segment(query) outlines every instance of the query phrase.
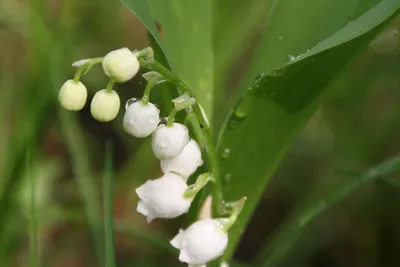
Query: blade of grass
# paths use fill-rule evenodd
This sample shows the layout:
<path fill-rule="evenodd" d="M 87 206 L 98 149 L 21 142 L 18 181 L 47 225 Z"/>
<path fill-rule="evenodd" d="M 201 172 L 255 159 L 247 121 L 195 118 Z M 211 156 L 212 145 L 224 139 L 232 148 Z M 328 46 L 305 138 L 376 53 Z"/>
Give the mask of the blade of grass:
<path fill-rule="evenodd" d="M 66 111 L 60 109 L 60 114 L 59 112 L 62 132 L 67 143 L 67 147 L 70 153 L 72 161 L 72 167 L 75 174 L 77 184 L 84 203 L 84 207 L 90 228 L 94 239 L 95 247 L 98 256 L 99 262 L 103 262 L 103 250 L 102 246 L 103 242 L 101 224 L 97 194 L 96 193 L 96 186 L 92 175 L 91 174 L 91 169 L 89 161 L 89 154 L 87 150 L 82 132 L 74 116 Z"/>
<path fill-rule="evenodd" d="M 281 226 L 277 231 L 275 236 L 260 251 L 257 263 L 257 266 L 266 267 L 274 267 L 283 262 L 284 259 L 288 257 L 290 251 L 294 246 L 305 230 L 314 220 L 319 215 L 344 199 L 361 186 L 375 181 L 387 175 L 400 170 L 400 156 L 398 156 L 373 167 L 363 174 L 360 175 L 355 179 L 346 184 L 339 190 L 326 197 L 314 202 L 309 206 L 296 213 L 288 219 L 286 223 Z"/>
<path fill-rule="evenodd" d="M 103 177 L 103 197 L 104 219 L 105 243 L 105 267 L 116 267 L 114 245 L 114 237 L 113 230 L 114 232 L 113 211 L 113 198 L 112 175 L 112 154 L 113 146 L 111 141 L 106 141 L 105 158 L 105 163 Z"/>
<path fill-rule="evenodd" d="M 30 267 L 38 267 L 38 251 L 37 246 L 38 248 L 37 225 L 36 200 L 36 194 L 35 180 L 32 175 L 31 170 L 31 151 L 28 149 L 26 157 L 26 168 L 27 176 L 29 181 L 30 193 L 30 205 L 29 228 L 29 237 L 30 241 L 29 252 L 29 257 Z"/>

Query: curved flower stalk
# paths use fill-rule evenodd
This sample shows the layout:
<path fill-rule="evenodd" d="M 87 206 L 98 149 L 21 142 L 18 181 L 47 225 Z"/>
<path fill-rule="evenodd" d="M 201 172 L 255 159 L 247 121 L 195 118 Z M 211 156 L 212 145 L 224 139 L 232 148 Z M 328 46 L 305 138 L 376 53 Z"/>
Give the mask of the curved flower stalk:
<path fill-rule="evenodd" d="M 114 84 L 128 81 L 136 75 L 141 67 L 149 69 L 143 76 L 148 82 L 144 91 L 143 95 L 140 99 L 132 98 L 127 101 L 123 122 L 123 128 L 129 134 L 138 138 L 144 138 L 151 136 L 151 144 L 153 153 L 160 161 L 160 166 L 164 174 L 160 178 L 149 180 L 135 190 L 139 198 L 137 211 L 145 216 L 148 223 L 157 218 L 172 219 L 188 212 L 193 200 L 200 191 L 211 181 L 213 189 L 212 200 L 207 202 L 206 212 L 194 223 L 185 230 L 181 230 L 171 241 L 171 245 L 180 250 L 179 260 L 188 264 L 193 267 L 201 267 L 221 256 L 224 252 L 228 243 L 228 231 L 235 222 L 245 202 L 245 197 L 236 202 L 228 203 L 223 201 L 216 153 L 209 122 L 204 111 L 191 91 L 179 77 L 154 60 L 153 50 L 149 48 L 132 51 L 126 48 L 121 48 L 110 52 L 104 57 L 79 60 L 72 64 L 77 70 L 73 80 L 69 80 L 60 88 L 59 99 L 60 103 L 65 109 L 75 111 L 82 109 L 86 102 L 87 96 L 87 89 L 80 81 L 81 76 L 86 73 L 95 65 L 101 63 L 104 72 L 110 79 L 105 89 L 99 90 L 94 96 L 91 102 L 90 108 L 92 116 L 98 121 L 107 122 L 116 118 L 120 108 L 120 99 L 117 92 L 113 90 Z M 180 96 L 172 100 L 174 107 L 167 118 L 160 118 L 160 111 L 155 104 L 150 102 L 151 90 L 158 84 L 164 82 L 172 83 L 177 89 Z M 199 175 L 191 186 L 187 182 L 203 163 L 204 158 L 206 172 Z M 183 123 L 175 122 L 175 115 L 182 110 L 186 111 L 187 115 Z M 212 203 L 213 213 L 209 212 Z M 225 263 L 220 267 L 226 267 Z"/>

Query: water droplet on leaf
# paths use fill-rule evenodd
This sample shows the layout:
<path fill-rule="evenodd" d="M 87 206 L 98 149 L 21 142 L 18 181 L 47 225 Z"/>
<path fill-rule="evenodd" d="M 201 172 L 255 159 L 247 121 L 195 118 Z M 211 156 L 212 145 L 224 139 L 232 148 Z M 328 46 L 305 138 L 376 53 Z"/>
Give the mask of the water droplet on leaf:
<path fill-rule="evenodd" d="M 230 173 L 226 173 L 224 176 L 224 180 L 225 182 L 229 182 L 232 176 Z"/>
<path fill-rule="evenodd" d="M 294 60 L 297 58 L 291 55 L 288 55 L 288 58 L 289 62 Z"/>
<path fill-rule="evenodd" d="M 228 159 L 231 151 L 229 148 L 225 148 L 222 153 L 221 157 L 224 159 Z"/>

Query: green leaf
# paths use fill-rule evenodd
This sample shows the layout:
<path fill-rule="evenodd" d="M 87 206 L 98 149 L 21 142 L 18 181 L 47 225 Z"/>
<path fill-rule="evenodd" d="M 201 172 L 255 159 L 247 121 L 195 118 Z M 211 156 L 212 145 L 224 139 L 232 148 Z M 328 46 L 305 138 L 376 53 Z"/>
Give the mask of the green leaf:
<path fill-rule="evenodd" d="M 252 61 L 247 77 L 243 83 L 247 85 L 251 83 L 251 78 L 261 72 L 269 71 L 287 62 L 291 59 L 303 53 L 345 26 L 379 2 L 379 0 L 345 0 L 329 1 L 309 0 L 305 6 L 304 1 L 292 0 L 286 1 L 271 1 L 276 3 L 272 8 L 267 28 L 262 36 Z M 295 19 L 289 19 L 292 14 L 296 14 Z"/>
<path fill-rule="evenodd" d="M 360 17 L 296 59 L 281 67 L 267 74 L 260 75 L 251 87 L 243 92 L 239 101 L 227 120 L 219 137 L 218 150 L 220 157 L 221 176 L 225 183 L 223 188 L 226 201 L 232 201 L 247 195 L 248 200 L 236 224 L 230 231 L 230 242 L 224 257 L 225 261 L 230 259 L 259 200 L 268 182 L 291 142 L 315 110 L 327 87 L 337 74 L 344 69 L 350 58 L 359 52 L 377 34 L 379 30 L 400 8 L 400 2 L 396 0 L 386 0 L 378 4 Z"/>
<path fill-rule="evenodd" d="M 373 182 L 389 174 L 400 170 L 400 156 L 379 164 L 346 184 L 339 190 L 324 198 L 312 202 L 312 204 L 307 206 L 288 218 L 287 222 L 281 226 L 271 242 L 270 242 L 261 250 L 259 263 L 257 266 L 271 267 L 275 266 L 287 257 L 288 253 L 298 239 L 299 239 L 306 228 L 315 218 L 339 202 L 343 200 L 362 185 Z"/>
<path fill-rule="evenodd" d="M 145 1 L 125 0 L 121 1 L 127 6 L 139 17 L 159 43 L 163 50 L 173 71 L 189 86 L 196 95 L 201 103 L 207 114 L 211 117 L 213 88 L 213 64 L 211 26 L 211 6 L 210 1 L 165 1 L 149 0 Z M 155 26 L 156 20 L 161 30 L 162 36 L 159 35 Z"/>

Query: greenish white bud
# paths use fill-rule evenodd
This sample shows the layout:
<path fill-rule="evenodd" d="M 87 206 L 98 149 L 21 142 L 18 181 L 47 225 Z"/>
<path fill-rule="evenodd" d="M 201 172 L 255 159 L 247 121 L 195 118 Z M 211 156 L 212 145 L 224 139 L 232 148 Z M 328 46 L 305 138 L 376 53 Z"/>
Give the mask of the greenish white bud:
<path fill-rule="evenodd" d="M 127 81 L 133 78 L 138 72 L 140 67 L 140 63 L 134 53 L 133 53 L 127 48 L 120 48 L 122 49 L 115 50 L 108 53 L 104 58 L 102 64 L 103 69 L 107 76 L 111 78 L 116 82 L 122 83 Z"/>
<path fill-rule="evenodd" d="M 113 120 L 118 114 L 120 106 L 120 99 L 118 95 L 114 90 L 110 91 L 106 89 L 102 89 L 97 92 L 94 96 L 91 103 L 91 108 L 90 106 L 92 116 L 97 120 L 101 122 L 107 122 Z"/>
<path fill-rule="evenodd" d="M 84 84 L 80 82 L 81 81 L 76 82 L 72 80 L 67 80 L 62 86 L 59 92 L 58 97 L 61 106 L 67 110 L 76 111 L 81 110 L 84 106 L 86 102 L 87 98 L 87 90 Z"/>

